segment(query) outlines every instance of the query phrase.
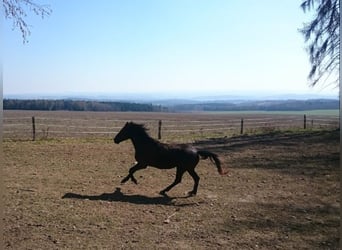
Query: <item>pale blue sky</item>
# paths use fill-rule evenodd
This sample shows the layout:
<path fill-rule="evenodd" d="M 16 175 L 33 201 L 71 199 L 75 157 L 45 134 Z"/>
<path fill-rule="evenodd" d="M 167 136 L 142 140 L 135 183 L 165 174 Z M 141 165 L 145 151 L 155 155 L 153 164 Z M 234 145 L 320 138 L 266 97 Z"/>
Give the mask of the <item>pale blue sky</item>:
<path fill-rule="evenodd" d="M 39 0 L 50 5 L 53 11 L 51 15 L 43 20 L 33 15 L 27 16 L 27 22 L 32 26 L 28 44 L 23 44 L 20 32 L 12 29 L 12 23 L 7 20 L 4 25 L 5 41 L 3 51 L 3 88 L 4 96 L 14 94 L 31 94 L 134 93 L 155 93 L 169 95 L 173 93 L 195 94 L 205 92 L 223 94 L 238 93 L 299 93 L 313 93 L 338 95 L 338 89 L 317 87 L 313 89 L 308 86 L 307 77 L 310 67 L 302 35 L 298 31 L 304 22 L 310 18 L 310 14 L 304 14 L 300 8 L 300 0 L 277 1 L 273 0 L 229 0 L 109 0 L 93 1 Z"/>

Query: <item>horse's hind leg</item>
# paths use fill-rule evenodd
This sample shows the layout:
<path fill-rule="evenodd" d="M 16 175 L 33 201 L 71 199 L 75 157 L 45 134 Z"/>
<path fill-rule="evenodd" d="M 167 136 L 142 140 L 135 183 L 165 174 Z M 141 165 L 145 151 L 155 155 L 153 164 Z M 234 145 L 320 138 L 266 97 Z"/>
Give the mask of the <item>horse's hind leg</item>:
<path fill-rule="evenodd" d="M 177 167 L 176 176 L 176 177 L 173 183 L 161 191 L 160 192 L 161 195 L 166 195 L 166 192 L 170 191 L 172 188 L 181 182 L 183 174 L 184 174 L 185 170 L 180 167 Z"/>
<path fill-rule="evenodd" d="M 147 167 L 147 165 L 143 165 L 139 163 L 137 163 L 137 164 L 130 168 L 129 170 L 129 174 L 123 179 L 122 178 L 121 184 L 125 183 L 126 182 L 131 178 L 132 181 L 136 184 L 137 184 L 137 181 L 133 175 L 137 170 L 143 169 Z"/>
<path fill-rule="evenodd" d="M 193 190 L 189 192 L 190 197 L 191 196 L 196 195 L 197 191 L 200 178 L 197 173 L 196 174 L 194 167 L 193 169 L 189 169 L 188 171 L 189 173 L 192 177 L 194 181 L 194 185 Z"/>

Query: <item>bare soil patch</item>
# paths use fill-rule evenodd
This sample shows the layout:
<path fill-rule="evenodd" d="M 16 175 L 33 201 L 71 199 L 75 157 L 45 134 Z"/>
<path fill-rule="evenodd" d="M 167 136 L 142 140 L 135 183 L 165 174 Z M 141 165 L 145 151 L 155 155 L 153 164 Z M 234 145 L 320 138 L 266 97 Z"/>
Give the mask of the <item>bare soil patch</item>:
<path fill-rule="evenodd" d="M 194 143 L 197 147 L 209 149 L 219 155 L 229 172 L 228 176 L 220 176 L 210 161 L 202 160 L 196 169 L 201 178 L 197 196 L 185 198 L 185 194 L 192 189 L 193 182 L 190 176 L 184 175 L 183 182 L 170 191 L 170 197 L 162 197 L 157 193 L 173 181 L 176 170 L 161 170 L 149 168 L 136 173 L 138 185 L 129 182 L 120 186 L 121 180 L 135 160 L 132 145 L 128 141 L 116 146 L 111 139 L 69 139 L 32 141 L 7 141 L 3 143 L 4 161 L 4 240 L 6 249 L 281 249 L 338 249 L 340 221 L 339 210 L 339 131 L 308 131 L 304 132 L 281 132 L 207 140 Z"/>

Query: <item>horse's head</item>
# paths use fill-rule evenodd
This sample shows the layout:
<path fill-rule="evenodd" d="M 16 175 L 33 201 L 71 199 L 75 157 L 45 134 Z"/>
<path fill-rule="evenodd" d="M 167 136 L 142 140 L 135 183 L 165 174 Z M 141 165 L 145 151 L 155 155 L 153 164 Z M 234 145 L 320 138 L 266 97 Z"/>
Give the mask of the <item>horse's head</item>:
<path fill-rule="evenodd" d="M 132 127 L 132 123 L 131 122 L 127 122 L 125 125 L 114 138 L 114 142 L 117 144 L 130 138 L 131 134 Z"/>
<path fill-rule="evenodd" d="M 146 131 L 146 127 L 145 129 L 144 125 L 133 123 L 135 122 L 127 122 L 125 125 L 114 138 L 114 142 L 118 144 L 119 143 L 125 140 L 139 137 L 143 136 L 147 136 Z"/>

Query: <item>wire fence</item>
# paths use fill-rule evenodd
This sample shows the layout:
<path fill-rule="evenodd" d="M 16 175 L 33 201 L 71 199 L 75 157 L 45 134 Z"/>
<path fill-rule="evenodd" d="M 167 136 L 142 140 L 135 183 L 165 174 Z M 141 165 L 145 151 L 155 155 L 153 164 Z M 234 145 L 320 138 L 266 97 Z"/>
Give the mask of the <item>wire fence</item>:
<path fill-rule="evenodd" d="M 252 115 L 245 115 L 241 118 L 236 116 L 221 116 L 217 118 L 212 115 L 205 118 L 196 119 L 196 115 L 182 116 L 172 115 L 158 119 L 156 114 L 152 117 L 140 117 L 133 122 L 144 123 L 152 137 L 164 140 L 191 141 L 202 138 L 207 138 L 222 137 L 248 133 L 248 134 L 260 132 L 270 132 L 278 130 L 305 129 L 334 129 L 339 128 L 339 117 L 335 116 L 279 115 L 258 116 Z M 71 114 L 69 117 L 55 115 L 47 117 L 43 116 L 3 117 L 3 139 L 16 140 L 36 140 L 58 138 L 88 137 L 93 138 L 113 138 L 115 135 L 123 126 L 127 122 L 127 118 L 123 117 L 116 119 L 108 119 L 108 117 L 100 117 L 90 115 L 80 118 Z"/>

